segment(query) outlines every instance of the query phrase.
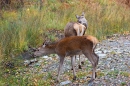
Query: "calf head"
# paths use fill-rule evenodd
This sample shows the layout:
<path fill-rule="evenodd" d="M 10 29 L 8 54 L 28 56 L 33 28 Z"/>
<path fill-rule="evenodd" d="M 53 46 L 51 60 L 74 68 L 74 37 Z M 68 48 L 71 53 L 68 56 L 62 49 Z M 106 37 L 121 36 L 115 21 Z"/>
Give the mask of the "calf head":
<path fill-rule="evenodd" d="M 54 53 L 55 55 L 55 51 L 56 43 L 50 43 L 44 42 L 43 45 L 36 49 L 36 51 L 34 53 L 34 57 L 39 57 L 44 55 L 53 54 Z"/>
<path fill-rule="evenodd" d="M 87 25 L 87 20 L 86 20 L 84 12 L 83 12 L 81 16 L 77 15 L 76 14 L 77 22 L 83 24 L 87 29 L 88 23 Z"/>

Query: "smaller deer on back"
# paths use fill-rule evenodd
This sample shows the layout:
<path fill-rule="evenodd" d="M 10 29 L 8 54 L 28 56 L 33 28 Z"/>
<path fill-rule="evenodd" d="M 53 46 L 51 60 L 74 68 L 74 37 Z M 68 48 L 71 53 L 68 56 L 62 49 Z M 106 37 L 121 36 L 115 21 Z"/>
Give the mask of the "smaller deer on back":
<path fill-rule="evenodd" d="M 84 35 L 87 28 L 87 20 L 86 20 L 84 12 L 83 12 L 81 16 L 76 15 L 77 21 L 78 22 L 68 22 L 64 29 L 64 31 L 65 37 L 76 36 L 83 36 Z M 81 69 L 81 63 L 80 54 L 79 57 L 79 69 Z M 83 61 L 82 63 L 84 63 Z"/>

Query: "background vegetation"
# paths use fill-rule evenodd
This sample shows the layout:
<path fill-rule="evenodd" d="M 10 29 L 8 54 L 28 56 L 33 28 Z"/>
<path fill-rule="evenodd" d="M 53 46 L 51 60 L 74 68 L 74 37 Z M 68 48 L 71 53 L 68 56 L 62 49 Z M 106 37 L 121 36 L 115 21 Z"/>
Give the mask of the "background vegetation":
<path fill-rule="evenodd" d="M 0 61 L 2 68 L 3 66 L 3 62 L 8 61 L 14 61 L 18 58 L 16 57 L 25 50 L 28 50 L 28 46 L 36 47 L 40 45 L 43 41 L 44 37 L 44 35 L 47 31 L 52 29 L 59 30 L 63 30 L 68 21 L 76 21 L 76 17 L 75 16 L 76 14 L 80 15 L 84 10 L 86 18 L 88 21 L 88 29 L 86 33 L 92 35 L 96 36 L 99 40 L 106 38 L 106 36 L 111 35 L 117 33 L 121 34 L 125 34 L 129 33 L 130 29 L 130 11 L 128 6 L 115 0 L 15 0 L 11 0 L 12 1 L 8 3 L 3 3 L 1 0 L 0 15 L 0 40 L 1 38 L 0 45 Z M 10 0 L 4 0 L 6 1 L 10 1 Z M 2 82 L 1 80 L 0 83 Z"/>

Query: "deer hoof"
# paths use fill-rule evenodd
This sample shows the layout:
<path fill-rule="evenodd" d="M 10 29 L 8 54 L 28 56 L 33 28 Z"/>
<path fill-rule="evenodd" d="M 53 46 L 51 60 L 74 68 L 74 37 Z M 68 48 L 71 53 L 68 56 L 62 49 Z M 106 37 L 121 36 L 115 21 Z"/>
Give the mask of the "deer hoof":
<path fill-rule="evenodd" d="M 91 83 L 95 80 L 93 79 L 92 79 L 87 82 L 90 83 Z"/>
<path fill-rule="evenodd" d="M 55 83 L 59 83 L 61 81 L 57 80 L 56 79 Z"/>
<path fill-rule="evenodd" d="M 97 72 L 95 72 L 95 79 L 97 76 Z"/>
<path fill-rule="evenodd" d="M 82 69 L 81 65 L 79 65 L 79 69 Z"/>
<path fill-rule="evenodd" d="M 84 65 L 84 62 L 82 60 L 81 64 Z"/>
<path fill-rule="evenodd" d="M 73 80 L 76 80 L 76 76 L 75 77 L 74 75 Z"/>

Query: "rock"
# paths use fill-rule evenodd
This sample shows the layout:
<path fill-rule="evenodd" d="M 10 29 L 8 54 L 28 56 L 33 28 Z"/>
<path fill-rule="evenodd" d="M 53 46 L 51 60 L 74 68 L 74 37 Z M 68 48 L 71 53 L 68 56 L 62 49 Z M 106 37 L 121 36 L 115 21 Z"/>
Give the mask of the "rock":
<path fill-rule="evenodd" d="M 68 85 L 72 83 L 72 82 L 68 80 L 63 82 L 62 83 L 61 81 L 60 86 L 64 86 Z"/>
<path fill-rule="evenodd" d="M 40 63 L 36 63 L 35 66 L 40 66 L 42 64 Z"/>
<path fill-rule="evenodd" d="M 102 58 L 100 59 L 106 58 L 107 54 L 99 54 L 97 53 L 99 57 L 100 58 Z"/>
<path fill-rule="evenodd" d="M 31 63 L 37 62 L 38 61 L 35 57 L 35 59 L 30 60 Z"/>
<path fill-rule="evenodd" d="M 112 58 L 107 58 L 108 61 L 112 60 L 110 59 Z"/>
<path fill-rule="evenodd" d="M 99 54 L 103 53 L 101 52 L 103 51 L 97 51 L 94 53 Z"/>
<path fill-rule="evenodd" d="M 41 58 L 47 59 L 49 57 L 47 56 L 42 56 Z"/>
<path fill-rule="evenodd" d="M 24 63 L 25 66 L 27 66 L 31 63 L 30 62 L 29 60 L 25 60 Z"/>
<path fill-rule="evenodd" d="M 36 59 L 26 60 L 24 61 L 24 65 L 27 66 L 28 66 L 33 63 L 37 62 L 39 61 L 35 58 Z"/>
<path fill-rule="evenodd" d="M 89 83 L 88 82 L 88 86 L 93 86 L 93 82 Z"/>

